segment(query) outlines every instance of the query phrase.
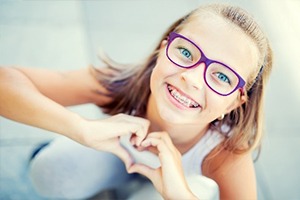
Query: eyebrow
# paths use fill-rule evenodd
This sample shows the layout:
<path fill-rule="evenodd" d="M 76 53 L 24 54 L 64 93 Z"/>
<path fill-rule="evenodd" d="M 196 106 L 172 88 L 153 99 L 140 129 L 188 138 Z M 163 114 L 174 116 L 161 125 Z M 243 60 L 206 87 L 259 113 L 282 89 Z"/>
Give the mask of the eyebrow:
<path fill-rule="evenodd" d="M 202 53 L 206 56 L 207 56 L 205 51 L 203 50 L 202 46 L 195 42 L 195 41 L 192 35 L 190 35 L 187 33 L 188 34 L 182 33 L 178 33 L 180 34 L 191 41 L 200 49 L 201 49 Z M 214 59 L 210 57 L 208 57 L 209 59 L 223 63 L 235 71 L 239 74 L 240 74 L 236 68 L 237 67 L 232 66 L 234 65 L 228 64 L 226 64 L 228 63 L 221 60 L 215 59 Z"/>

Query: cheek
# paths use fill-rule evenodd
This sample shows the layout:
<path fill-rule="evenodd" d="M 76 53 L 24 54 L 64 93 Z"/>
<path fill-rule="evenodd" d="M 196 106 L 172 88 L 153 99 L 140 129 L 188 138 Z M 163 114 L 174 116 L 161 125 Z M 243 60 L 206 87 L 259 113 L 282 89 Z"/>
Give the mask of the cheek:
<path fill-rule="evenodd" d="M 161 72 L 160 71 L 157 67 L 158 66 L 155 66 L 152 71 L 150 79 L 150 89 L 152 93 L 155 92 L 155 88 L 158 84 Z"/>
<path fill-rule="evenodd" d="M 209 92 L 206 93 L 206 109 L 211 116 L 212 114 L 212 117 L 213 119 L 220 115 L 223 111 L 224 103 L 225 105 L 224 99 L 223 99 L 217 95 L 209 91 Z"/>
<path fill-rule="evenodd" d="M 212 118 L 216 118 L 223 114 L 229 113 L 228 112 L 233 109 L 230 108 L 234 105 L 235 105 L 236 100 L 236 96 L 235 95 L 227 97 L 219 96 L 215 94 L 207 94 L 207 109 L 210 114 L 213 115 Z"/>
<path fill-rule="evenodd" d="M 168 78 L 177 73 L 176 68 L 177 67 L 172 66 L 172 64 L 166 59 L 164 55 L 160 55 L 160 56 L 157 60 L 156 66 L 153 68 L 150 80 L 150 86 L 151 92 L 155 86 L 155 85 L 159 85 L 166 81 Z"/>

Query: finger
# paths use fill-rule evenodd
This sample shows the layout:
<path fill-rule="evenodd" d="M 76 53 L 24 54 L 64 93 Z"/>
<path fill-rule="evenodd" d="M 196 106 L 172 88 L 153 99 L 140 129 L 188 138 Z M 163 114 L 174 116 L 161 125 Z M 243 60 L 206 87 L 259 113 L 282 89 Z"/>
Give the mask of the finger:
<path fill-rule="evenodd" d="M 134 134 L 134 136 L 133 134 L 130 138 L 130 143 L 136 150 L 141 151 L 148 149 L 146 147 L 138 146 L 136 145 L 137 141 L 136 143 L 138 137 Z"/>
<path fill-rule="evenodd" d="M 138 146 L 140 143 L 147 135 L 150 124 L 151 123 L 147 120 L 137 117 L 130 116 L 125 119 L 124 120 L 123 122 L 119 122 L 121 126 L 127 125 L 127 128 L 129 132 L 138 136 L 137 142 Z"/>
<path fill-rule="evenodd" d="M 147 119 L 135 116 L 131 116 L 129 114 L 127 119 L 133 122 L 139 123 L 140 124 L 144 124 L 142 125 L 146 127 L 150 125 L 150 121 Z"/>
<path fill-rule="evenodd" d="M 141 164 L 140 164 L 134 163 L 136 164 L 131 165 L 128 170 L 128 173 L 137 173 L 141 174 L 145 176 L 152 181 L 152 180 L 156 175 L 157 177 L 156 173 L 157 173 L 156 171 L 158 170 L 154 169 L 153 169 L 145 165 Z"/>
<path fill-rule="evenodd" d="M 153 169 L 147 166 L 139 164 L 134 164 L 129 168 L 128 173 L 138 173 L 143 175 L 149 179 L 153 184 L 157 190 L 157 191 L 161 193 L 162 191 L 162 177 L 161 168 L 155 169 Z"/>
<path fill-rule="evenodd" d="M 139 117 L 133 116 L 122 114 L 120 115 L 123 117 L 119 117 L 120 122 L 121 121 L 128 122 L 136 123 L 141 125 L 147 129 L 148 130 L 150 123 L 151 122 L 147 119 Z"/>
<path fill-rule="evenodd" d="M 146 129 L 142 126 L 138 124 L 134 124 L 136 125 L 131 127 L 130 128 L 129 132 L 134 135 L 136 136 L 133 141 L 136 146 L 140 146 L 141 142 L 146 138 L 147 134 L 147 133 Z"/>
<path fill-rule="evenodd" d="M 159 152 L 156 147 L 151 146 L 145 147 L 143 147 L 141 146 L 142 149 L 153 153 L 156 155 L 160 154 L 159 153 Z"/>
<path fill-rule="evenodd" d="M 167 132 L 163 132 L 163 131 L 161 132 L 152 132 L 148 134 L 147 138 L 158 138 L 162 140 L 168 145 L 171 146 L 169 145 L 173 145 L 172 139 L 171 139 L 169 134 Z"/>
<path fill-rule="evenodd" d="M 143 140 L 147 137 L 148 131 L 150 124 L 150 122 L 148 121 L 143 121 L 141 129 L 139 129 L 136 133 L 137 137 L 138 136 L 136 141 L 136 145 L 139 146 Z"/>
<path fill-rule="evenodd" d="M 141 129 L 138 129 L 135 134 L 139 137 L 137 141 L 138 146 L 140 143 L 147 135 L 150 124 L 150 121 L 146 119 L 139 117 L 133 116 L 129 116 L 124 120 L 127 120 L 133 123 L 139 124 L 141 127 Z"/>
<path fill-rule="evenodd" d="M 165 144 L 165 140 L 164 142 L 161 138 L 149 138 L 147 137 L 141 144 L 141 146 L 149 148 L 152 146 L 152 147 L 156 147 L 158 151 L 159 152 L 163 152 L 161 153 L 168 151 L 169 151 L 169 149 L 167 145 Z"/>
<path fill-rule="evenodd" d="M 173 144 L 171 147 L 166 144 L 164 140 L 162 140 L 159 138 L 148 138 L 142 142 L 140 146 L 144 146 L 148 148 L 151 146 L 156 148 L 158 152 L 156 153 L 158 156 L 162 165 L 166 167 L 174 164 L 174 160 L 175 161 L 182 156 Z"/>
<path fill-rule="evenodd" d="M 136 145 L 137 136 L 134 134 L 135 135 L 131 135 L 130 140 L 130 144 L 134 146 Z"/>
<path fill-rule="evenodd" d="M 105 122 L 112 123 L 109 128 L 114 132 L 114 136 L 119 136 L 122 134 L 129 134 L 127 133 L 136 134 L 138 137 L 137 144 L 139 145 L 140 143 L 147 135 L 148 130 L 150 125 L 150 121 L 146 119 L 140 117 L 132 116 L 124 114 L 118 114 L 104 120 L 107 121 Z M 115 132 L 112 130 L 117 130 L 117 132 Z"/>
<path fill-rule="evenodd" d="M 105 122 L 107 123 L 106 126 L 107 128 L 104 130 L 109 130 L 110 134 L 110 137 L 114 137 L 124 135 L 130 134 L 134 134 L 139 133 L 139 135 L 146 135 L 147 133 L 140 134 L 142 133 L 144 129 L 143 128 L 140 124 L 135 123 L 123 122 L 113 123 L 115 122 Z"/>

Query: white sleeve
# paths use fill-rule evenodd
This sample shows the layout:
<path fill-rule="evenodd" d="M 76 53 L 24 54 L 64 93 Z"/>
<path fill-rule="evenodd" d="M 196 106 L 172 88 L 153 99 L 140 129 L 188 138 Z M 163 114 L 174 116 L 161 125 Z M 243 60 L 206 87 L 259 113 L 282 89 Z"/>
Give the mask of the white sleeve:
<path fill-rule="evenodd" d="M 216 182 L 213 180 L 202 175 L 190 175 L 186 177 L 186 179 L 191 191 L 192 191 L 194 195 L 198 197 L 199 199 L 212 200 L 219 200 L 219 188 Z"/>

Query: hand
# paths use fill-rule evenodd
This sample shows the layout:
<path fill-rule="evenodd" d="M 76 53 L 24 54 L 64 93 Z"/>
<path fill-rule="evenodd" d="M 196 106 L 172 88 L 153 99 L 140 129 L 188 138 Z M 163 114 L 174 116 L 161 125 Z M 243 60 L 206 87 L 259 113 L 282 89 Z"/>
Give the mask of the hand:
<path fill-rule="evenodd" d="M 141 147 L 149 149 L 153 152 L 156 151 L 161 163 L 161 167 L 154 169 L 144 165 L 140 164 L 133 164 L 128 170 L 129 173 L 137 172 L 149 178 L 159 193 L 166 199 L 195 199 L 195 197 L 190 190 L 186 181 L 182 167 L 181 158 L 181 154 L 177 149 L 172 142 L 171 138 L 169 137 L 168 133 L 164 132 L 156 132 L 148 134 L 145 140 L 140 144 Z"/>
<path fill-rule="evenodd" d="M 80 136 L 79 142 L 84 145 L 98 150 L 110 152 L 116 155 L 122 159 L 125 164 L 127 168 L 132 164 L 132 159 L 128 152 L 120 145 L 119 138 L 120 136 L 128 134 L 132 134 L 136 136 L 136 144 L 140 145 L 142 141 L 143 141 L 147 134 L 150 123 L 149 121 L 145 119 L 124 114 L 119 114 L 103 120 L 83 120 L 81 123 Z"/>

